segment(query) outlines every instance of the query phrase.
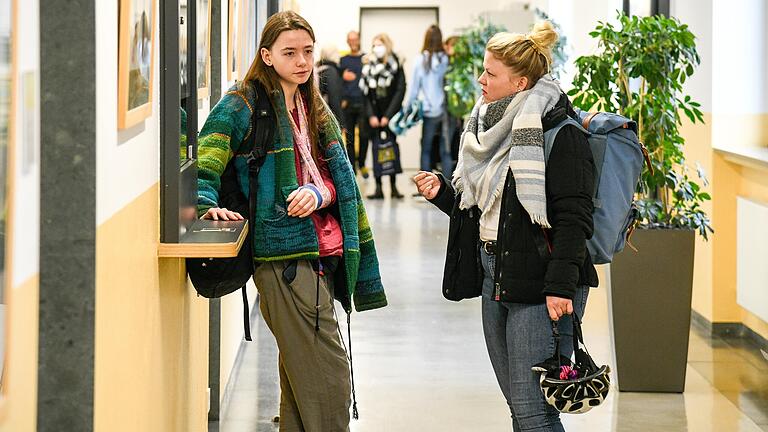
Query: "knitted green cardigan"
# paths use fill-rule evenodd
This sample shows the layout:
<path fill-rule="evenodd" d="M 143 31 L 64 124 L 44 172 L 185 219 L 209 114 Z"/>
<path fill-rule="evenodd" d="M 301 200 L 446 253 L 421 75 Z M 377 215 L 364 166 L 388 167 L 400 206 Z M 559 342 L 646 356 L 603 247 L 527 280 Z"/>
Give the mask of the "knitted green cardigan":
<path fill-rule="evenodd" d="M 311 218 L 295 218 L 287 215 L 286 197 L 298 187 L 292 131 L 282 91 L 272 96 L 277 118 L 277 126 L 272 150 L 267 155 L 259 175 L 256 210 L 252 229 L 254 259 L 259 262 L 302 259 L 317 259 L 319 255 L 318 239 Z M 353 299 L 356 310 L 360 311 L 384 307 L 387 302 L 381 281 L 373 236 L 357 184 L 341 140 L 341 133 L 336 121 L 328 121 L 322 128 L 320 135 L 324 151 L 337 193 L 335 208 L 342 229 L 344 270 L 348 294 Z M 241 189 L 247 197 L 249 187 L 246 154 L 238 154 L 238 148 L 250 132 L 255 93 L 252 88 L 237 84 L 226 93 L 209 114 L 198 140 L 198 213 L 203 214 L 208 208 L 217 207 L 220 178 L 227 164 L 233 158 Z"/>

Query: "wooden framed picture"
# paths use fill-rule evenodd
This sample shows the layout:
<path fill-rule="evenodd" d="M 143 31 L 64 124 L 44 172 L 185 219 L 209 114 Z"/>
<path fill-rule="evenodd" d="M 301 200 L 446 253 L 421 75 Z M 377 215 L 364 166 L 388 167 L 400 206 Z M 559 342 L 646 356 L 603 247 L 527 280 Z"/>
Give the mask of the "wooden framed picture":
<path fill-rule="evenodd" d="M 197 45 L 196 49 L 197 63 L 196 72 L 197 70 L 197 81 L 198 99 L 208 98 L 210 85 L 210 55 L 211 25 L 211 0 L 197 0 L 197 21 L 196 25 L 197 35 Z"/>
<path fill-rule="evenodd" d="M 241 17 L 242 13 L 241 8 L 242 0 L 229 0 L 228 15 L 228 43 L 227 48 L 228 52 L 227 63 L 227 80 L 231 82 L 240 78 L 239 69 L 239 55 L 240 53 L 238 41 L 240 37 L 240 26 L 242 21 Z"/>
<path fill-rule="evenodd" d="M 180 77 L 179 81 L 180 87 L 180 99 L 184 99 L 191 96 L 188 62 L 188 0 L 179 0 L 179 71 Z"/>
<path fill-rule="evenodd" d="M 240 17 L 239 31 L 237 37 L 237 69 L 240 73 L 239 79 L 243 79 L 251 67 L 251 64 L 258 54 L 258 46 L 255 41 L 259 35 L 258 22 L 257 18 L 258 14 L 257 2 L 253 1 L 243 1 L 240 5 L 240 9 L 238 13 Z"/>
<path fill-rule="evenodd" d="M 155 49 L 154 44 L 154 33 L 156 18 L 156 0 L 120 0 L 119 27 L 118 93 L 118 128 L 123 129 L 136 125 L 152 114 L 152 103 Z"/>

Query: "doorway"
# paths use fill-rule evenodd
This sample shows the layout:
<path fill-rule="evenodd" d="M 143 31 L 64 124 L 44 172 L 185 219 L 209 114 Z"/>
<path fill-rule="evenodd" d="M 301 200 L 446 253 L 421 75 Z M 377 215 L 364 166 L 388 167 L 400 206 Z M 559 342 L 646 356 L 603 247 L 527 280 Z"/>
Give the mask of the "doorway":
<path fill-rule="evenodd" d="M 360 27 L 361 47 L 364 52 L 370 52 L 373 37 L 380 33 L 387 33 L 393 41 L 394 51 L 400 60 L 404 69 L 406 78 L 406 93 L 404 104 L 407 99 L 413 72 L 414 60 L 421 52 L 425 31 L 433 24 L 439 25 L 439 7 L 394 8 L 380 7 L 362 7 L 360 13 Z M 418 169 L 420 165 L 420 152 L 421 126 L 409 129 L 403 136 L 398 137 L 401 155 L 401 164 L 404 169 Z M 366 166 L 371 166 L 371 150 L 367 156 Z"/>

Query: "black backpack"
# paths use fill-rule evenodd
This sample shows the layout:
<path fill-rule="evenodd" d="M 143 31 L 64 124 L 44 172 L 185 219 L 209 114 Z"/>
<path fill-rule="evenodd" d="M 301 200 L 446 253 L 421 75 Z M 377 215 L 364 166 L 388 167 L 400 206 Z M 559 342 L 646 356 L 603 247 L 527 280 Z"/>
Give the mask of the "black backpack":
<path fill-rule="evenodd" d="M 274 138 L 275 124 L 275 113 L 265 88 L 257 81 L 253 81 L 256 92 L 254 111 L 251 120 L 251 132 L 241 146 L 239 154 L 248 153 L 247 160 L 250 197 L 245 197 L 240 188 L 234 163 L 235 157 L 231 158 L 220 178 L 219 206 L 248 217 L 249 229 L 247 236 L 237 256 L 229 258 L 186 258 L 186 268 L 193 285 L 199 295 L 208 298 L 218 298 L 241 289 L 244 303 L 244 323 L 246 340 L 251 341 L 249 313 L 246 284 L 256 270 L 252 251 L 253 245 L 252 234 L 259 172 Z"/>

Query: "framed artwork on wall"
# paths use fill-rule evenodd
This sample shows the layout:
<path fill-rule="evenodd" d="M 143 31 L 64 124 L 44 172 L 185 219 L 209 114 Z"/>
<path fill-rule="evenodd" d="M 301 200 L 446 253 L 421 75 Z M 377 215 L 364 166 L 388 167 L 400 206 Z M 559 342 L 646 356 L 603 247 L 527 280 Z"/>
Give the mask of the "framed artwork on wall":
<path fill-rule="evenodd" d="M 118 97 L 118 128 L 123 129 L 136 125 L 151 115 L 154 72 L 154 31 L 156 19 L 156 0 L 120 0 L 119 22 Z"/>
<path fill-rule="evenodd" d="M 210 75 L 211 71 L 210 66 L 211 14 L 211 0 L 197 0 L 197 17 L 196 22 L 197 44 L 196 50 L 197 64 L 196 70 L 197 76 L 197 81 L 198 99 L 208 98 L 210 85 Z"/>
<path fill-rule="evenodd" d="M 227 61 L 227 80 L 231 82 L 240 78 L 239 73 L 239 54 L 240 54 L 238 41 L 240 37 L 239 29 L 241 22 L 241 8 L 242 0 L 229 0 L 228 15 L 228 41 L 227 48 L 228 52 Z"/>
<path fill-rule="evenodd" d="M 236 36 L 237 61 L 238 61 L 237 68 L 240 73 L 237 79 L 241 79 L 247 72 L 248 65 L 247 60 L 247 42 L 250 36 L 250 29 L 248 25 L 249 21 L 250 4 L 252 1 L 245 0 L 240 2 L 240 9 L 238 13 L 239 24 L 238 25 L 239 30 Z"/>
<path fill-rule="evenodd" d="M 190 96 L 189 78 L 188 57 L 188 9 L 188 0 L 179 0 L 179 21 L 180 25 L 179 30 L 179 61 L 180 83 L 180 100 Z"/>
<path fill-rule="evenodd" d="M 258 1 L 243 1 L 240 3 L 239 18 L 239 31 L 236 38 L 237 60 L 236 68 L 240 73 L 239 79 L 243 79 L 247 73 L 258 51 L 257 41 L 260 35 L 261 28 L 258 27 Z"/>

